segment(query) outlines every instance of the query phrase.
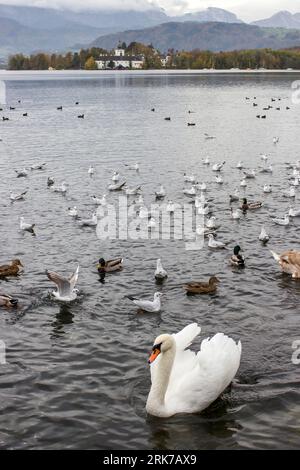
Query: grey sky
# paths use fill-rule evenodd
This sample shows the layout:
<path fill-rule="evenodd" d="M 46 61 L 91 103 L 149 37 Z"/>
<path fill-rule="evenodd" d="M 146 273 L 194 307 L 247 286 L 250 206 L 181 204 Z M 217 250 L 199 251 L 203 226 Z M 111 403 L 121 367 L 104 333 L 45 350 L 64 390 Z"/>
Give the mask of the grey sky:
<path fill-rule="evenodd" d="M 0 0 L 0 3 L 11 5 L 25 5 L 75 9 L 96 8 L 126 8 L 144 9 L 152 5 L 156 5 L 165 9 L 169 14 L 184 13 L 190 11 L 196 11 L 211 6 L 227 9 L 235 13 L 243 20 L 248 21 L 259 19 L 270 16 L 280 10 L 288 10 L 293 13 L 300 12 L 300 4 L 299 0 L 217 0 L 213 1 L 207 0 Z"/>

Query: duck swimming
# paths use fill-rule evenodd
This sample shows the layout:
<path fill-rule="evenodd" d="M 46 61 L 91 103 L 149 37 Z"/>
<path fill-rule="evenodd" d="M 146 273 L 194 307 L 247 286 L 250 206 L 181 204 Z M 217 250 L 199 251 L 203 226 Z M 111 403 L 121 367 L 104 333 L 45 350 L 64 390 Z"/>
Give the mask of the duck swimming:
<path fill-rule="evenodd" d="M 243 203 L 241 207 L 241 209 L 244 213 L 245 212 L 248 210 L 254 210 L 262 207 L 262 202 L 258 202 L 248 203 L 247 199 L 245 198 L 243 198 Z"/>
<path fill-rule="evenodd" d="M 217 290 L 217 286 L 220 281 L 219 280 L 216 276 L 212 276 L 209 280 L 208 282 L 194 282 L 186 283 L 183 287 L 188 295 L 199 294 L 208 294 L 213 293 Z"/>
<path fill-rule="evenodd" d="M 234 247 L 234 254 L 233 254 L 230 259 L 231 264 L 235 266 L 244 267 L 245 265 L 245 260 L 243 256 L 241 254 L 240 256 L 241 247 L 238 245 Z"/>
<path fill-rule="evenodd" d="M 0 304 L 1 308 L 3 306 L 8 308 L 13 307 L 17 307 L 18 303 L 18 299 L 12 297 L 8 295 L 2 294 L 0 294 Z"/>
<path fill-rule="evenodd" d="M 12 261 L 10 265 L 0 265 L 0 277 L 17 276 L 23 267 L 23 265 L 19 259 L 16 259 Z"/>

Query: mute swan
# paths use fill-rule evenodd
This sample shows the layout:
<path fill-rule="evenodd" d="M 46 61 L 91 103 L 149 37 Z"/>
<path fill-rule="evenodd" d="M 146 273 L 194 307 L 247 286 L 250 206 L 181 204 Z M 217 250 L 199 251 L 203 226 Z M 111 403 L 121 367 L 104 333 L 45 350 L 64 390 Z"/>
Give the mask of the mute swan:
<path fill-rule="evenodd" d="M 286 273 L 291 274 L 293 278 L 299 279 L 300 277 L 300 252 L 295 251 L 291 250 L 286 251 L 280 255 L 279 255 L 273 251 L 269 250 L 274 258 L 279 264 L 281 267 L 282 271 Z"/>
<path fill-rule="evenodd" d="M 149 360 L 152 384 L 146 405 L 146 410 L 149 414 L 159 417 L 169 417 L 179 413 L 197 413 L 207 408 L 211 403 L 215 401 L 232 381 L 236 374 L 240 364 L 241 350 L 241 342 L 236 343 L 229 337 L 221 333 L 215 335 L 202 341 L 200 350 L 197 354 L 188 349 L 194 338 L 198 336 L 202 329 L 195 323 L 189 325 L 177 334 L 162 334 L 156 338 Z"/>

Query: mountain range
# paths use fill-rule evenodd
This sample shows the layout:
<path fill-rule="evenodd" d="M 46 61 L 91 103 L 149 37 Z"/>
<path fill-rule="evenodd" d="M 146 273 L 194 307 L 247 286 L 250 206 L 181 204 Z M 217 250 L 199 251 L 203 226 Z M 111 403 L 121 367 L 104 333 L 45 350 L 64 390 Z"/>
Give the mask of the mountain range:
<path fill-rule="evenodd" d="M 127 42 L 133 41 L 150 42 L 162 50 L 166 50 L 171 47 L 178 49 L 209 48 L 213 50 L 227 50 L 231 48 L 256 47 L 273 47 L 300 46 L 298 31 L 290 31 L 290 29 L 300 29 L 300 14 L 292 14 L 288 12 L 280 12 L 267 19 L 257 21 L 249 25 L 240 20 L 235 14 L 223 9 L 210 7 L 205 10 L 171 17 L 163 9 L 156 7 L 143 11 L 127 10 L 90 10 L 76 11 L 37 7 L 12 6 L 0 4 L 0 57 L 4 57 L 10 54 L 20 52 L 28 54 L 40 51 L 51 52 L 64 52 L 94 45 L 111 48 L 121 39 Z M 280 30 L 266 31 L 264 27 L 273 28 L 284 28 L 289 30 Z"/>

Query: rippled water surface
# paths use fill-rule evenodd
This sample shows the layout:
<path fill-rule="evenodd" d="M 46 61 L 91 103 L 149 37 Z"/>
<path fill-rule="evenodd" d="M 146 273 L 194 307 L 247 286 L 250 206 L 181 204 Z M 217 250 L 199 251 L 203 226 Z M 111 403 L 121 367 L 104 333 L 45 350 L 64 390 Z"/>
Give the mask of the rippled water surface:
<path fill-rule="evenodd" d="M 300 284 L 281 274 L 268 249 L 280 252 L 289 248 L 299 248 L 299 219 L 284 227 L 273 225 L 269 215 L 284 215 L 290 202 L 281 195 L 288 187 L 288 172 L 283 163 L 299 159 L 300 107 L 291 103 L 291 76 L 158 75 L 100 74 L 98 79 L 7 81 L 8 104 L 17 108 L 3 111 L 11 120 L 0 123 L 1 264 L 20 257 L 26 268 L 19 278 L 0 281 L 0 291 L 18 296 L 20 303 L 18 311 L 0 310 L 0 339 L 6 343 L 6 364 L 0 364 L 0 447 L 14 449 L 222 449 L 299 448 L 300 433 L 299 366 L 292 364 L 292 342 L 300 338 L 299 325 Z M 209 251 L 206 241 L 203 250 L 187 251 L 182 240 L 99 240 L 93 228 L 82 229 L 67 214 L 67 207 L 77 205 L 81 216 L 89 216 L 94 208 L 90 196 L 104 194 L 114 170 L 118 170 L 130 185 L 141 184 L 146 203 L 154 202 L 154 193 L 160 182 L 166 186 L 169 200 L 185 203 L 183 172 L 194 173 L 200 182 L 205 181 L 220 227 L 218 238 L 229 243 L 229 250 Z M 206 412 L 192 416 L 178 416 L 163 420 L 146 416 L 145 404 L 150 385 L 147 357 L 154 339 L 161 332 L 174 333 L 195 320 L 202 326 L 202 338 L 220 331 L 242 341 L 243 347 L 241 366 L 231 389 Z M 244 194 L 253 200 L 264 200 L 263 208 L 237 221 L 230 220 L 228 195 L 239 185 L 241 175 L 235 167 L 240 158 L 250 168 L 259 168 L 261 153 L 268 153 L 274 169 L 273 176 L 261 174 L 249 182 Z M 45 268 L 68 274 L 73 271 L 78 262 L 80 266 L 79 284 L 80 294 L 75 303 L 64 307 L 47 297 L 53 286 L 45 274 Z M 218 292 L 213 296 L 187 297 L 181 286 L 185 281 L 206 279 L 214 273 L 222 280 Z M 158 289 L 164 292 L 161 314 L 139 314 L 124 295 L 133 294 L 149 297 Z M 124 256 L 124 271 L 108 276 L 105 285 L 99 283 L 95 264 L 99 257 L 110 258 Z M 232 268 L 228 262 L 232 247 L 238 243 L 243 248 L 247 266 L 243 271 Z M 202 158 L 208 155 L 213 163 L 225 160 L 223 187 L 217 185 L 211 167 L 202 165 Z M 66 198 L 45 188 L 49 174 L 59 183 L 64 179 L 70 184 Z M 161 258 L 169 276 L 165 285 L 157 287 L 154 281 L 156 258 Z M 16 178 L 14 170 L 40 162 L 47 162 L 46 171 L 32 171 L 27 178 Z M 36 223 L 37 237 L 19 232 L 18 218 L 22 215 Z M 279 111 L 271 109 L 265 121 L 255 117 L 273 96 L 282 98 Z M 17 192 L 29 190 L 25 201 L 11 204 L 8 197 L 11 189 Z M 263 222 L 272 237 L 267 248 L 257 239 Z M 123 164 L 140 162 L 140 172 L 129 171 Z M 265 182 L 273 184 L 273 193 L 265 196 L 261 190 Z M 86 172 L 91 163 L 97 170 L 91 179 Z M 108 194 L 108 202 L 117 202 L 117 194 Z M 204 132 L 217 137 L 205 141 Z M 273 145 L 273 136 L 280 136 L 279 144 Z M 188 120 L 195 122 L 196 126 L 187 127 Z M 260 106 L 252 107 L 253 96 Z M 85 114 L 84 121 L 76 117 L 81 113 Z M 63 112 L 55 109 L 62 104 Z M 298 196 L 295 205 L 300 208 Z"/>

